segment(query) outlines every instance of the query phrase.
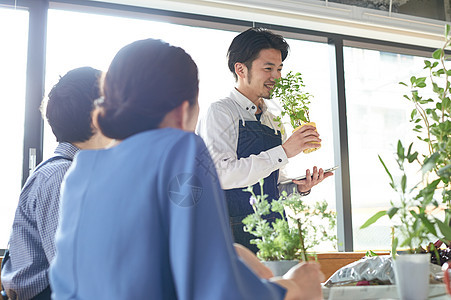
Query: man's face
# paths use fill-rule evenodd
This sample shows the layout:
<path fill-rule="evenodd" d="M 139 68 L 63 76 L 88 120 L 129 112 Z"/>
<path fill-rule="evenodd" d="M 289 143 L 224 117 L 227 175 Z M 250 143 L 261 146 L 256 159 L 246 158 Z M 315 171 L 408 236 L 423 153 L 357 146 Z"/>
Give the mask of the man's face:
<path fill-rule="evenodd" d="M 259 55 L 252 63 L 252 67 L 246 71 L 247 76 L 240 84 L 238 89 L 247 97 L 252 101 L 262 98 L 268 99 L 273 88 L 276 79 L 281 77 L 282 64 L 281 51 L 274 49 L 264 49 L 260 51 Z"/>

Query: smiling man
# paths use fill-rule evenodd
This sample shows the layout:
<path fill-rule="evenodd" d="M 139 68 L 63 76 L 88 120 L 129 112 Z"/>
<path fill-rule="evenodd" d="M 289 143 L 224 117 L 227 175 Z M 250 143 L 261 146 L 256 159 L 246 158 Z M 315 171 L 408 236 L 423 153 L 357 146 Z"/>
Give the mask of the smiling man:
<path fill-rule="evenodd" d="M 235 78 L 237 84 L 228 97 L 213 103 L 205 116 L 199 120 L 197 132 L 204 140 L 214 161 L 222 187 L 225 191 L 233 234 L 236 242 L 243 245 L 256 252 L 257 248 L 248 241 L 253 238 L 249 233 L 243 231 L 242 219 L 253 211 L 249 201 L 250 193 L 242 191 L 244 187 L 257 184 L 260 179 L 264 178 L 264 192 L 271 199 L 278 199 L 280 190 L 285 190 L 290 193 L 294 190 L 306 196 L 314 186 L 332 174 L 314 167 L 312 173 L 306 169 L 307 179 L 280 186 L 279 169 L 288 164 L 288 158 L 295 156 L 304 150 L 315 147 L 313 142 L 320 142 L 319 134 L 313 126 L 305 126 L 286 139 L 281 127 L 273 121 L 274 117 L 267 109 L 265 102 L 269 100 L 276 79 L 280 78 L 284 60 L 288 54 L 289 46 L 283 37 L 262 28 L 250 28 L 234 38 L 228 50 L 228 66 Z M 271 215 L 267 218 L 271 221 L 277 216 Z M 253 191 L 260 192 L 257 186 Z"/>

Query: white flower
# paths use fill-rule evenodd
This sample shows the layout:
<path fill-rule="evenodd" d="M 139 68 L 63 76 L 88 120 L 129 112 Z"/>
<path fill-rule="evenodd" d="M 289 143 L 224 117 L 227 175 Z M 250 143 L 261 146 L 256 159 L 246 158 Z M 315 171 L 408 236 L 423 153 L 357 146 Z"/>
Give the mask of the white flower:
<path fill-rule="evenodd" d="M 249 200 L 250 205 L 254 206 L 255 205 L 256 205 L 258 201 L 257 200 L 253 195 L 252 195 Z"/>

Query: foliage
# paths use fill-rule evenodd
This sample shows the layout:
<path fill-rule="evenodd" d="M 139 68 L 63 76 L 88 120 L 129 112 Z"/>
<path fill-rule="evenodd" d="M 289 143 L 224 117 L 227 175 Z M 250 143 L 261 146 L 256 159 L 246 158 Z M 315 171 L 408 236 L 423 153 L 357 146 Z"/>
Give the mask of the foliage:
<path fill-rule="evenodd" d="M 272 91 L 272 96 L 279 99 L 283 108 L 281 115 L 273 119 L 281 124 L 281 116 L 289 115 L 290 119 L 290 123 L 294 129 L 304 123 L 310 122 L 309 113 L 309 106 L 312 95 L 304 91 L 305 86 L 303 82 L 302 76 L 299 72 L 294 74 L 291 70 L 287 75 L 276 80 L 275 86 Z"/>
<path fill-rule="evenodd" d="M 450 137 L 451 129 L 451 120 L 450 81 L 451 71 L 446 68 L 445 61 L 449 58 L 444 51 L 451 45 L 450 26 L 447 24 L 445 32 L 445 42 L 443 47 L 433 52 L 432 56 L 435 61 L 425 60 L 424 69 L 429 71 L 429 84 L 426 77 L 410 77 L 410 85 L 400 82 L 400 84 L 410 88 L 410 94 L 403 97 L 413 104 L 414 108 L 411 113 L 411 121 L 413 125 L 413 131 L 418 133 L 418 141 L 427 144 L 428 154 L 422 155 L 413 150 L 414 143 L 410 143 L 407 152 L 399 140 L 395 158 L 402 173 L 401 181 L 396 181 L 381 158 L 379 158 L 390 179 L 390 186 L 400 194 L 400 205 L 395 205 L 392 201 L 389 210 L 378 212 L 364 223 L 361 228 L 365 228 L 377 221 L 381 217 L 386 215 L 391 219 L 397 216 L 400 220 L 400 224 L 396 226 L 399 236 L 393 239 L 392 250 L 394 254 L 398 246 L 403 247 L 407 246 L 410 252 L 420 251 L 422 243 L 428 239 L 428 235 L 433 235 L 448 244 L 451 239 L 450 217 L 451 197 L 451 141 Z M 417 164 L 423 175 L 423 180 L 408 190 L 408 179 L 405 170 L 406 164 Z M 434 212 L 440 210 L 443 205 L 445 209 L 445 219 L 441 220 L 433 216 Z M 433 98 L 423 97 L 421 92 L 428 88 L 435 94 Z"/>
<path fill-rule="evenodd" d="M 252 234 L 257 238 L 250 241 L 259 248 L 257 255 L 261 260 L 286 260 L 301 259 L 307 262 L 307 252 L 324 241 L 332 241 L 335 245 L 338 237 L 334 234 L 336 223 L 336 213 L 328 210 L 328 206 L 327 201 L 317 202 L 313 205 L 309 205 L 303 201 L 298 193 L 293 193 L 289 197 L 285 191 L 280 198 L 269 203 L 267 197 L 263 192 L 263 180 L 260 181 L 261 195 L 256 195 L 251 186 L 244 190 L 251 193 L 250 203 L 254 209 L 254 213 L 249 215 L 243 220 L 244 230 Z M 272 224 L 264 218 L 272 212 L 276 213 L 282 218 L 275 220 Z M 285 214 L 285 208 L 288 208 L 292 213 Z"/>

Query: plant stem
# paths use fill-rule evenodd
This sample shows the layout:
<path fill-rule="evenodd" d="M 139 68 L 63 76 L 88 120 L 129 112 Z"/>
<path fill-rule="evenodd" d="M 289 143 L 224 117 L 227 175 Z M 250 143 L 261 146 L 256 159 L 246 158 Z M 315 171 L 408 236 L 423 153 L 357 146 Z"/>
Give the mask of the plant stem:
<path fill-rule="evenodd" d="M 305 247 L 304 242 L 304 238 L 302 232 L 301 224 L 300 219 L 296 219 L 297 223 L 298 231 L 300 239 L 300 243 L 301 257 L 302 261 L 307 262 L 306 250 Z"/>
<path fill-rule="evenodd" d="M 412 97 L 414 103 L 417 110 L 424 122 L 426 127 L 428 139 L 428 142 L 429 154 L 432 155 L 433 151 L 429 124 L 426 113 L 422 107 L 420 105 L 415 98 L 416 97 Z M 431 76 L 431 80 L 432 82 L 432 78 Z"/>

